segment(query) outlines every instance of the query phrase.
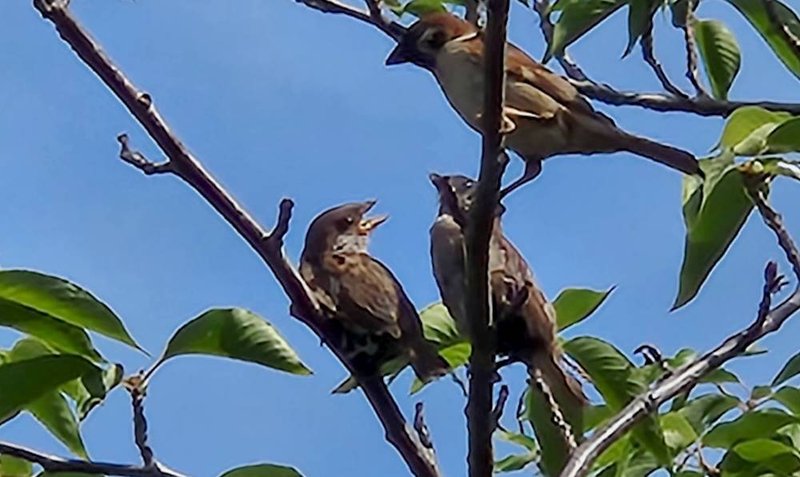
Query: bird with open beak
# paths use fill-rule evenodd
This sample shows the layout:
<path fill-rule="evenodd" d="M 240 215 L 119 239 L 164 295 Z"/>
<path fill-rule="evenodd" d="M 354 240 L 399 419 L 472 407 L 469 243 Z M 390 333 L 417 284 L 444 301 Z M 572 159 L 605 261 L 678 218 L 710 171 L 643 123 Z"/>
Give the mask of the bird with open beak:
<path fill-rule="evenodd" d="M 356 368 L 356 374 L 371 376 L 379 373 L 381 365 L 400 357 L 407 358 L 420 380 L 427 381 L 447 373 L 448 365 L 438 354 L 435 346 L 424 339 L 421 321 L 414 306 L 391 271 L 368 253 L 368 244 L 371 233 L 389 217 L 383 216 L 369 218 L 364 215 L 375 206 L 375 201 L 345 204 L 325 211 L 312 221 L 307 232 L 300 263 L 300 273 L 325 312 L 341 326 L 345 342 L 341 344 Z"/>
<path fill-rule="evenodd" d="M 503 130 L 506 134 L 505 145 L 521 156 L 526 162 L 525 173 L 504 190 L 503 196 L 540 174 L 542 161 L 555 155 L 607 153 L 625 151 L 648 158 L 688 174 L 702 175 L 696 158 L 688 152 L 625 132 L 616 126 L 612 119 L 594 110 L 591 105 L 568 80 L 554 73 L 510 43 L 506 50 L 505 68 L 506 72 Z M 412 63 L 433 73 L 450 104 L 468 125 L 478 131 L 482 130 L 481 118 L 483 109 L 485 75 L 484 34 L 471 24 L 449 13 L 434 13 L 423 16 L 412 25 L 386 60 L 387 65 Z"/>
<path fill-rule="evenodd" d="M 501 225 L 502 206 L 498 206 L 493 223 L 489 247 L 489 276 L 493 318 L 492 329 L 496 332 L 497 353 L 525 363 L 531 373 L 538 369 L 562 409 L 569 414 L 578 415 L 586 400 L 579 382 L 562 367 L 562 352 L 557 341 L 554 309 L 536 282 L 530 268 L 518 250 L 504 235 Z M 430 231 L 433 272 L 444 303 L 463 335 L 469 337 L 470 331 L 465 308 L 466 296 L 464 231 L 467 226 L 477 183 L 468 177 L 458 175 L 446 176 L 431 174 L 430 179 L 439 194 L 439 213 Z"/>

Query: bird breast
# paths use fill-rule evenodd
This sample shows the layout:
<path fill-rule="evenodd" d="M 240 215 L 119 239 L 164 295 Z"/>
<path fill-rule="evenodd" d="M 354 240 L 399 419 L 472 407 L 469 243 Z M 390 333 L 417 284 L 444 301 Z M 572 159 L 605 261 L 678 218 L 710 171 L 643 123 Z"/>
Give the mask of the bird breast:
<path fill-rule="evenodd" d="M 484 73 L 481 65 L 469 48 L 470 42 L 452 41 L 443 46 L 436 59 L 435 75 L 448 101 L 464 121 L 474 129 L 480 130 L 478 122 L 483 106 L 483 95 Z"/>

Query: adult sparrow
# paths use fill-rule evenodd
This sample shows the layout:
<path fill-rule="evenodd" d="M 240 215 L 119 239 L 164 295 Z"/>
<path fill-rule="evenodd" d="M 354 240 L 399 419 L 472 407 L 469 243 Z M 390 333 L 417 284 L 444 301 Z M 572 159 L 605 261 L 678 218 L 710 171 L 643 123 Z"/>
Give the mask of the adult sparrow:
<path fill-rule="evenodd" d="M 555 311 L 536 282 L 528 265 L 518 250 L 504 235 L 501 225 L 502 206 L 498 206 L 494 219 L 489 248 L 489 276 L 492 301 L 493 328 L 497 334 L 497 353 L 525 363 L 531 372 L 538 370 L 561 406 L 567 409 L 579 409 L 586 401 L 579 382 L 562 368 L 562 353 L 556 338 Z M 429 178 L 439 193 L 440 210 L 431 230 L 431 252 L 434 275 L 444 303 L 463 335 L 469 337 L 470 326 L 466 320 L 465 299 L 466 295 L 464 234 L 477 183 L 466 176 L 443 176 L 432 173 Z"/>
<path fill-rule="evenodd" d="M 344 341 L 341 345 L 351 359 L 358 373 L 365 375 L 376 375 L 383 363 L 400 357 L 408 359 L 418 377 L 424 381 L 443 375 L 448 371 L 447 363 L 439 356 L 434 345 L 424 338 L 420 319 L 413 305 L 392 272 L 383 264 L 369 255 L 367 250 L 369 236 L 374 229 L 386 220 L 387 216 L 368 218 L 364 215 L 374 206 L 375 200 L 342 205 L 325 211 L 312 221 L 306 235 L 304 249 L 301 256 L 300 273 L 327 314 L 340 325 Z"/>
<path fill-rule="evenodd" d="M 555 155 L 607 153 L 626 151 L 654 160 L 685 173 L 702 175 L 697 161 L 693 155 L 685 151 L 625 132 L 616 126 L 612 119 L 595 110 L 571 83 L 536 61 L 514 45 L 508 44 L 505 64 L 506 76 L 503 118 L 506 145 L 526 161 L 525 173 L 504 190 L 504 195 L 536 177 L 540 173 L 543 160 Z M 450 104 L 467 124 L 480 132 L 484 95 L 484 34 L 471 24 L 449 13 L 432 13 L 424 16 L 412 25 L 386 60 L 387 66 L 410 62 L 433 73 Z"/>

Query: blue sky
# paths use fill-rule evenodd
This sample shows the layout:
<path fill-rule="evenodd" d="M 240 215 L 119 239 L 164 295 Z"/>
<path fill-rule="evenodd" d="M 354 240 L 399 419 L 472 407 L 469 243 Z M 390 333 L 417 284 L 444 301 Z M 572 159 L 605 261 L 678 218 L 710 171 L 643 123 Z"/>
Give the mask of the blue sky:
<path fill-rule="evenodd" d="M 0 266 L 38 269 L 74 280 L 113 306 L 144 347 L 157 354 L 176 327 L 211 306 L 243 306 L 273 321 L 316 373 L 311 377 L 296 377 L 222 359 L 186 357 L 167 364 L 154 379 L 147 402 L 152 444 L 160 460 L 190 475 L 211 476 L 243 463 L 275 462 L 296 465 L 307 476 L 407 476 L 404 464 L 383 439 L 381 430 L 360 394 L 329 395 L 345 372 L 306 328 L 288 317 L 286 299 L 268 271 L 239 237 L 193 192 L 173 177 L 146 177 L 117 160 L 116 134 L 127 130 L 134 145 L 155 160 L 160 153 L 119 103 L 66 47 L 26 1 L 0 3 L 0 117 Z M 382 62 L 393 43 L 376 30 L 346 18 L 317 13 L 289 0 L 72 1 L 74 11 L 135 83 L 152 94 L 160 110 L 187 145 L 259 220 L 270 225 L 281 197 L 293 197 L 298 205 L 285 248 L 292 259 L 298 258 L 307 222 L 322 209 L 345 201 L 379 198 L 378 210 L 392 215 L 373 240 L 373 253 L 393 269 L 419 307 L 438 299 L 428 258 L 428 228 L 436 212 L 435 193 L 426 178 L 429 171 L 475 173 L 478 164 L 479 138 L 452 113 L 429 74 L 409 67 L 385 68 Z M 506 231 L 528 258 L 549 296 L 568 286 L 619 287 L 603 308 L 569 335 L 597 334 L 627 352 L 646 341 L 670 353 L 684 346 L 706 350 L 754 318 L 765 261 L 783 257 L 770 234 L 754 216 L 695 301 L 677 313 L 667 313 L 676 292 L 683 242 L 679 173 L 621 154 L 588 158 L 565 157 L 547 162 L 542 177 L 507 200 Z M 743 51 L 742 70 L 731 92 L 732 98 L 792 100 L 798 84 L 738 14 L 722 2 L 703 2 L 699 16 L 724 20 L 736 34 Z M 659 84 L 637 55 L 620 60 L 627 39 L 624 13 L 619 13 L 572 48 L 571 53 L 594 78 L 625 89 L 655 90 Z M 627 129 L 704 154 L 715 144 L 722 122 L 718 119 L 599 106 Z M 422 392 L 428 420 L 446 476 L 464 475 L 465 439 L 462 398 L 456 387 L 445 381 Z M 85 440 L 94 459 L 135 462 L 128 396 L 118 391 L 84 425 Z M 795 349 L 799 323 L 789 321 L 780 334 L 765 341 L 769 355 L 740 360 L 734 367 L 750 385 L 767 382 Z M 27 416 L 3 426 L 0 438 L 63 455 L 66 451 Z M 671 29 L 668 16 L 656 17 L 658 57 L 683 86 L 680 34 Z M 537 57 L 544 50 L 535 15 L 514 3 L 510 38 Z M 800 234 L 798 185 L 779 181 L 772 194 L 790 229 Z M 132 372 L 149 364 L 148 359 L 108 340 L 97 339 L 101 350 Z M 408 376 L 393 387 L 403 409 L 410 414 L 415 400 L 405 397 Z M 509 374 L 515 397 L 522 387 L 521 375 Z M 12 343 L 16 335 L 0 331 L 0 346 Z"/>

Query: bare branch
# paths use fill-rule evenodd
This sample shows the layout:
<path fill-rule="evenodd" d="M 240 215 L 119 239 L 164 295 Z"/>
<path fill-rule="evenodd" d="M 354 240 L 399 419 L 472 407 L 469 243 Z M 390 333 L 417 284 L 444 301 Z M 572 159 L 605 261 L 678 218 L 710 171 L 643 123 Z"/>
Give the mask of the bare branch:
<path fill-rule="evenodd" d="M 152 469 L 155 465 L 154 452 L 147 442 L 148 438 L 148 427 L 146 418 L 144 414 L 144 400 L 145 392 L 140 384 L 143 382 L 141 376 L 135 376 L 127 380 L 126 386 L 131 396 L 132 405 L 135 443 L 140 452 L 144 467 Z"/>
<path fill-rule="evenodd" d="M 334 333 L 297 271 L 287 260 L 282 249 L 282 240 L 288 229 L 292 203 L 287 199 L 282 201 L 278 220 L 274 231 L 269 235 L 203 167 L 174 134 L 156 109 L 150 96 L 138 90 L 120 69 L 116 67 L 102 49 L 78 23 L 67 8 L 64 0 L 34 0 L 34 5 L 44 18 L 53 23 L 61 37 L 113 92 L 145 129 L 169 159 L 167 164 L 153 166 L 161 172 L 170 172 L 178 176 L 201 195 L 237 232 L 253 249 L 270 269 L 290 300 L 292 314 L 310 328 L 325 343 L 352 374 L 357 375 L 342 350 L 330 345 L 341 341 L 332 338 Z M 360 379 L 360 386 L 384 428 L 387 440 L 397 449 L 416 477 L 438 477 L 439 473 L 435 458 L 418 441 L 412 429 L 408 425 L 382 379 L 378 377 Z M 304 0 L 305 4 L 326 12 L 341 13 L 372 23 L 368 15 L 365 19 L 355 9 L 331 0 Z M 131 152 L 127 145 L 127 138 L 122 137 L 124 159 L 147 173 L 152 168 L 142 154 Z M 381 29 L 389 34 L 391 26 Z M 147 474 L 112 474 L 117 475 L 151 475 Z"/>
<path fill-rule="evenodd" d="M 763 0 L 763 1 L 769 20 L 778 31 L 780 31 L 786 41 L 790 46 L 795 56 L 797 56 L 800 60 L 800 38 L 792 32 L 788 25 L 781 20 L 774 0 Z"/>
<path fill-rule="evenodd" d="M 770 262 L 765 269 L 765 283 L 758 313 L 754 322 L 745 329 L 729 337 L 717 347 L 677 370 L 671 375 L 659 382 L 646 393 L 633 400 L 619 413 L 578 447 L 561 473 L 561 477 L 581 477 L 587 475 L 595 459 L 606 449 L 646 416 L 658 409 L 660 405 L 680 394 L 690 391 L 706 374 L 745 352 L 748 347 L 767 334 L 777 331 L 787 319 L 800 310 L 800 286 L 799 284 L 789 297 L 774 308 L 768 311 L 772 294 L 783 285 L 783 279 L 778 275 L 774 263 Z M 751 195 L 765 223 L 776 235 L 779 245 L 783 250 L 792 266 L 796 281 L 800 284 L 800 252 L 783 224 L 780 216 L 768 203 L 762 190 L 752 189 Z"/>
<path fill-rule="evenodd" d="M 653 40 L 653 23 L 650 21 L 641 38 L 641 48 L 644 61 L 650 66 L 654 73 L 661 83 L 665 90 L 677 97 L 686 99 L 688 96 L 672 83 L 660 63 L 655 56 Z"/>
<path fill-rule="evenodd" d="M 548 45 L 551 44 L 554 26 L 550 18 L 550 4 L 549 0 L 534 0 L 533 7 L 540 19 L 540 28 Z M 568 77 L 578 81 L 590 81 L 588 77 L 578 65 L 572 61 L 566 52 L 555 57 L 564 70 Z"/>
<path fill-rule="evenodd" d="M 424 406 L 423 402 L 417 402 L 415 405 L 414 428 L 422 444 L 427 448 L 433 450 L 434 448 L 431 438 L 430 433 L 424 418 Z"/>
<path fill-rule="evenodd" d="M 684 20 L 682 28 L 684 34 L 684 38 L 687 68 L 686 76 L 696 91 L 699 96 L 710 96 L 702 84 L 699 78 L 698 61 L 696 49 L 696 43 L 694 29 L 694 25 L 695 19 L 694 12 L 696 0 L 687 0 L 686 18 Z"/>
<path fill-rule="evenodd" d="M 500 428 L 501 426 L 501 421 L 510 393 L 508 385 L 502 385 L 498 394 L 498 397 L 493 410 L 492 413 L 495 424 L 495 429 Z"/>
<path fill-rule="evenodd" d="M 469 451 L 468 460 L 470 477 L 491 477 L 493 470 L 493 459 L 492 439 L 495 423 L 492 418 L 493 390 L 495 375 L 495 338 L 491 330 L 491 320 L 488 275 L 489 244 L 494 215 L 499 198 L 500 184 L 508 159 L 503 150 L 501 129 L 503 118 L 502 110 L 504 98 L 506 35 L 509 0 L 488 0 L 487 11 L 487 25 L 485 37 L 485 85 L 482 119 L 483 140 L 480 173 L 474 206 L 470 213 L 465 239 L 467 278 L 467 319 L 471 327 L 472 349 L 469 362 L 470 378 L 470 389 L 466 412 L 469 437 Z"/>
<path fill-rule="evenodd" d="M 23 447 L 0 441 L 0 454 L 18 458 L 41 466 L 45 471 L 54 472 L 78 472 L 101 475 L 131 477 L 186 477 L 180 474 L 162 467 L 149 468 L 110 463 L 67 459 L 46 454 Z"/>
<path fill-rule="evenodd" d="M 405 33 L 406 28 L 395 22 L 390 22 L 385 20 L 380 13 L 380 7 L 377 8 L 377 15 L 374 14 L 373 5 L 377 7 L 375 0 L 366 0 L 370 11 L 365 11 L 336 0 L 294 0 L 320 12 L 344 15 L 374 26 L 378 28 L 389 36 L 397 40 Z"/>

